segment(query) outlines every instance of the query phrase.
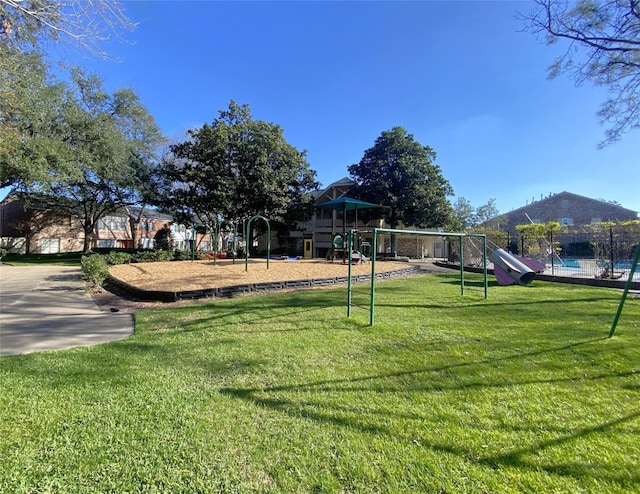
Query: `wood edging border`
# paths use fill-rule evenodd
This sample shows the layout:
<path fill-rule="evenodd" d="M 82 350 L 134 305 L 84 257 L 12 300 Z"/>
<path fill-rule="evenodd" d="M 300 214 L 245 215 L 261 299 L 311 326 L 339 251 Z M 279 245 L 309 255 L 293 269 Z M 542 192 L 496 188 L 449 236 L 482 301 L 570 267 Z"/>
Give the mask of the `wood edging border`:
<path fill-rule="evenodd" d="M 148 301 L 171 302 L 219 297 L 228 298 L 238 294 L 254 292 L 268 292 L 286 289 L 303 289 L 344 284 L 348 283 L 348 276 L 337 277 L 268 282 L 237 285 L 215 288 L 179 291 L 146 290 L 127 283 L 109 274 L 107 280 L 127 293 L 141 300 Z M 420 265 L 412 265 L 406 268 L 376 274 L 376 279 L 387 279 L 412 273 L 420 270 Z M 361 282 L 371 280 L 371 274 L 365 275 L 352 275 L 352 282 Z"/>

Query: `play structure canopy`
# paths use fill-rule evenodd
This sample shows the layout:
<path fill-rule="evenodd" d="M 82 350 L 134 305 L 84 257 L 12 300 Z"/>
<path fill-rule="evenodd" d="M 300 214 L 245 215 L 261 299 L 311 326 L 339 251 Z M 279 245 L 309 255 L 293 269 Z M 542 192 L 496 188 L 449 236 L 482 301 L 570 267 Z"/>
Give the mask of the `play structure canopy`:
<path fill-rule="evenodd" d="M 346 212 L 349 211 L 377 208 L 382 208 L 386 207 L 350 197 L 343 197 L 336 199 L 315 205 L 316 208 L 324 209 L 328 209 Z"/>
<path fill-rule="evenodd" d="M 346 215 L 347 211 L 355 211 L 356 220 L 355 221 L 357 226 L 357 211 L 365 209 L 384 208 L 388 206 L 378 205 L 354 198 L 346 197 L 343 197 L 331 200 L 320 204 L 316 204 L 315 207 L 319 209 L 327 209 L 339 211 L 342 211 L 343 215 L 343 230 L 346 235 Z"/>

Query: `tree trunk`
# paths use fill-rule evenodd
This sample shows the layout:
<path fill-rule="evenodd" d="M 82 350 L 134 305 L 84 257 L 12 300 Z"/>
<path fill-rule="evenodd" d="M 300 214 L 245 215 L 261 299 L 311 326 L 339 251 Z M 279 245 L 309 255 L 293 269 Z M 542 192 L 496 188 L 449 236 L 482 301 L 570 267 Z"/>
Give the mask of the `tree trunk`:
<path fill-rule="evenodd" d="M 397 256 L 397 235 L 395 234 L 391 234 L 391 253 L 395 256 Z"/>
<path fill-rule="evenodd" d="M 84 232 L 83 253 L 86 253 L 85 254 L 90 251 L 92 247 L 93 235 L 93 228 L 83 227 Z"/>
<path fill-rule="evenodd" d="M 129 224 L 131 232 L 132 246 L 133 250 L 138 248 L 138 227 L 141 221 L 145 208 L 144 204 L 140 209 L 140 210 L 137 216 L 133 215 L 128 206 L 126 209 L 128 214 Z"/>
<path fill-rule="evenodd" d="M 391 253 L 395 256 L 397 256 L 398 249 L 397 248 L 397 235 L 395 234 L 391 234 L 390 245 L 391 249 Z M 394 217 L 394 215 L 392 215 L 392 216 L 389 220 L 389 222 L 391 229 L 397 229 L 400 223 L 400 221 Z"/>

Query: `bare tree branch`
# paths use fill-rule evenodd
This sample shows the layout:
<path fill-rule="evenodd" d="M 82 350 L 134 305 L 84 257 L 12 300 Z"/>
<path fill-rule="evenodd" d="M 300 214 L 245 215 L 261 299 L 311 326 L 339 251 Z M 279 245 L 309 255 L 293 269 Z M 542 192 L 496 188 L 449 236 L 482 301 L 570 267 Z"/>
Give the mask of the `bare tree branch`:
<path fill-rule="evenodd" d="M 554 78 L 562 74 L 574 80 L 578 86 L 588 80 L 596 85 L 606 87 L 611 95 L 603 104 L 598 115 L 602 122 L 610 126 L 606 131 L 606 137 L 600 146 L 604 146 L 621 138 L 623 134 L 640 127 L 640 0 L 580 0 L 576 3 L 565 0 L 535 0 L 536 7 L 528 14 L 518 14 L 518 18 L 523 21 L 526 31 L 543 36 L 547 44 L 555 44 L 562 40 L 569 41 L 567 49 L 549 68 L 549 77 Z"/>
<path fill-rule="evenodd" d="M 133 31 L 138 25 L 129 20 L 118 0 L 0 0 L 0 40 L 8 43 L 36 45 L 46 39 L 57 41 L 64 39 L 81 48 L 101 57 L 109 57 L 102 45 L 114 39 L 124 42 L 124 33 Z"/>

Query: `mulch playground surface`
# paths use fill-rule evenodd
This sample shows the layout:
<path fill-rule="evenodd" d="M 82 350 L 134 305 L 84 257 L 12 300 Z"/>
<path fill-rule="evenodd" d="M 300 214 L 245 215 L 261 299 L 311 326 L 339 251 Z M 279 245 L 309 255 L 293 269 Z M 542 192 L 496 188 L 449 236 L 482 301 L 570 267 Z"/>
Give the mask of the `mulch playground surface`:
<path fill-rule="evenodd" d="M 181 261 L 127 264 L 112 266 L 109 271 L 110 278 L 106 290 L 94 294 L 94 300 L 105 310 L 131 311 L 153 307 L 160 303 L 177 303 L 212 297 L 226 297 L 234 295 L 273 290 L 321 287 L 347 283 L 349 265 L 337 261 L 331 262 L 315 259 L 303 260 L 269 260 L 268 269 L 266 259 L 250 259 L 246 266 L 244 259 L 229 260 L 221 259 L 216 261 L 208 260 Z M 385 261 L 376 263 L 376 277 L 387 278 L 410 274 L 421 268 L 417 265 L 405 262 Z M 351 265 L 352 280 L 360 281 L 369 280 L 371 273 L 371 263 Z"/>

